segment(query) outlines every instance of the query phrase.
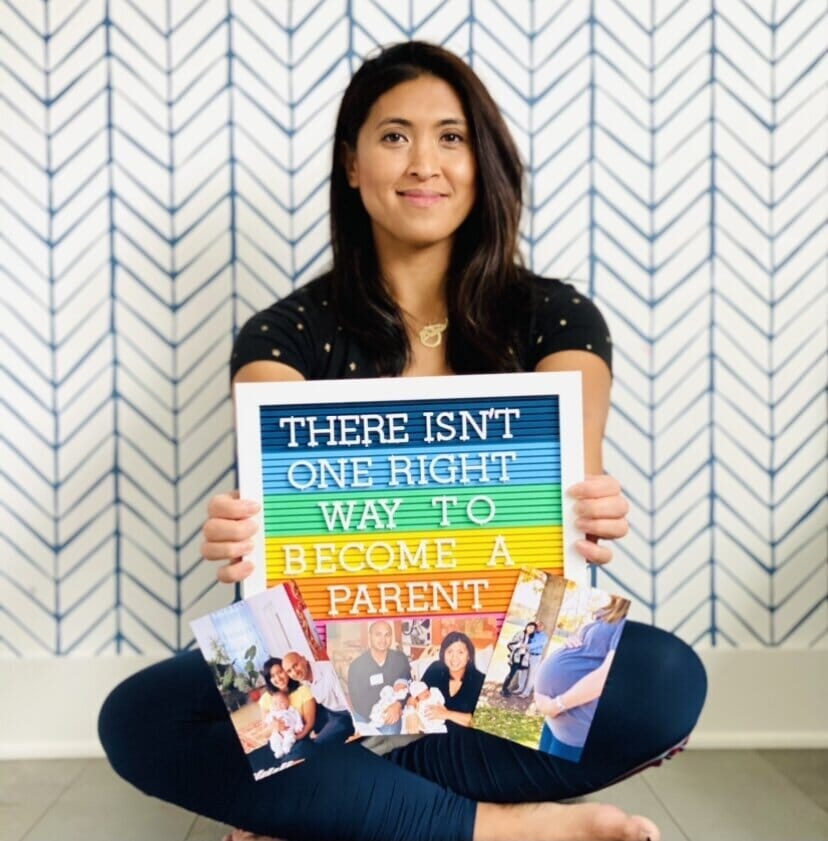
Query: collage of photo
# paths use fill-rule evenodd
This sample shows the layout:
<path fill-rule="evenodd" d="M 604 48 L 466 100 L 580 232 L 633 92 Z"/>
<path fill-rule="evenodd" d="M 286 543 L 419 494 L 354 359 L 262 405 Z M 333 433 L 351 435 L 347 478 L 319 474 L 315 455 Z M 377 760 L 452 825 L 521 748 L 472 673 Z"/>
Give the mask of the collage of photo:
<path fill-rule="evenodd" d="M 193 632 L 257 780 L 311 758 L 318 746 L 365 736 L 396 736 L 445 733 L 452 727 L 473 727 L 574 762 L 580 759 L 629 609 L 629 601 L 544 572 L 523 570 L 504 620 L 495 615 L 356 619 L 326 622 L 324 643 L 295 582 L 288 581 L 192 622 Z"/>

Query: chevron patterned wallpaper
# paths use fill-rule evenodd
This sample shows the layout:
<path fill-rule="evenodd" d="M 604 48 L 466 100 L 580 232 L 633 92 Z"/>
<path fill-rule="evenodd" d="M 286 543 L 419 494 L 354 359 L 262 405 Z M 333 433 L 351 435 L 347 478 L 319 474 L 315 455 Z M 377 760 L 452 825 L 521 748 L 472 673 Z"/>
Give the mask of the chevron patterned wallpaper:
<path fill-rule="evenodd" d="M 188 620 L 231 599 L 197 554 L 206 499 L 235 483 L 227 368 L 232 333 L 249 315 L 320 271 L 328 261 L 326 176 L 335 107 L 352 70 L 379 44 L 415 37 L 444 43 L 471 61 L 501 105 L 531 172 L 523 234 L 526 259 L 540 272 L 573 278 L 600 303 L 612 326 L 617 364 L 606 461 L 632 499 L 631 533 L 598 583 L 631 595 L 639 617 L 671 629 L 699 647 L 828 647 L 826 458 L 826 280 L 828 19 L 824 0 L 194 0 L 4 0 L 0 6 L 2 271 L 0 656 L 159 654 L 191 646 Z"/>

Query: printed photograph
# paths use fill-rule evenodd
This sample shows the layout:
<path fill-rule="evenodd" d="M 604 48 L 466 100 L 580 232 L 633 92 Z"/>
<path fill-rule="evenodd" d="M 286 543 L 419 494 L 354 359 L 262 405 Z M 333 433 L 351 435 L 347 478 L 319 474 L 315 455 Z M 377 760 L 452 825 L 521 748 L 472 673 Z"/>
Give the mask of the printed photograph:
<path fill-rule="evenodd" d="M 476 728 L 574 762 L 579 761 L 618 645 L 630 604 L 629 600 L 538 571 L 524 570 L 520 575 L 487 672 L 474 717 Z"/>
<path fill-rule="evenodd" d="M 346 698 L 299 590 L 293 582 L 287 582 L 191 622 L 191 627 L 249 761 L 255 779 L 262 779 L 312 757 L 317 746 L 334 741 L 343 742 L 353 734 L 353 724 Z"/>
<path fill-rule="evenodd" d="M 429 617 L 327 621 L 327 649 L 331 662 L 352 707 L 355 731 L 361 735 L 410 735 L 424 733 L 445 733 L 451 726 L 471 726 L 472 716 L 497 639 L 498 624 L 496 616 Z"/>

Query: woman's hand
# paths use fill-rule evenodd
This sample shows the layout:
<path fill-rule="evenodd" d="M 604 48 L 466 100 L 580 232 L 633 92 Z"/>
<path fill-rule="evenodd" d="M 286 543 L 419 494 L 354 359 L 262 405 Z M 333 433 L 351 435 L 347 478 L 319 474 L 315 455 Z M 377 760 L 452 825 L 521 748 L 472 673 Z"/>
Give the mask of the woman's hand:
<path fill-rule="evenodd" d="M 534 694 L 534 699 L 536 710 L 541 714 L 549 718 L 555 718 L 564 710 L 557 704 L 552 696 L 545 695 L 536 691 Z"/>
<path fill-rule="evenodd" d="M 242 556 L 253 551 L 254 545 L 252 538 L 258 528 L 257 524 L 252 518 L 259 510 L 258 503 L 248 500 L 240 500 L 238 491 L 214 495 L 208 503 L 208 518 L 203 527 L 204 539 L 201 546 L 201 554 L 208 561 L 227 561 L 224 566 L 219 567 L 216 578 L 225 583 L 236 583 L 247 577 L 253 572 L 254 566 L 252 562 L 242 560 Z"/>
<path fill-rule="evenodd" d="M 606 474 L 586 476 L 584 480 L 568 489 L 568 495 L 576 501 L 574 509 L 576 517 L 575 527 L 589 535 L 587 539 L 576 541 L 575 548 L 590 563 L 605 564 L 612 559 L 612 550 L 608 547 L 597 543 L 598 539 L 616 540 L 628 533 L 627 514 L 629 510 L 629 505 L 623 496 L 618 481 Z"/>
<path fill-rule="evenodd" d="M 449 718 L 449 712 L 445 705 L 440 705 L 436 704 L 426 708 L 423 713 L 423 714 L 426 719 L 444 721 Z"/>

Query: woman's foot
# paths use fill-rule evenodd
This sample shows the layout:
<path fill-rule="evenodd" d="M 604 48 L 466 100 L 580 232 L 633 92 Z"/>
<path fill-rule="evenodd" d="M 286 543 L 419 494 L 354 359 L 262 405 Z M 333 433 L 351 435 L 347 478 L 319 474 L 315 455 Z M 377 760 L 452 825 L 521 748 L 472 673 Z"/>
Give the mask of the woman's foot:
<path fill-rule="evenodd" d="M 474 830 L 474 841 L 502 841 L 516 837 L 529 841 L 660 841 L 660 832 L 654 823 L 645 817 L 630 816 L 614 806 L 593 803 L 566 805 L 555 803 L 523 804 L 507 805 L 480 803 L 478 807 Z"/>

